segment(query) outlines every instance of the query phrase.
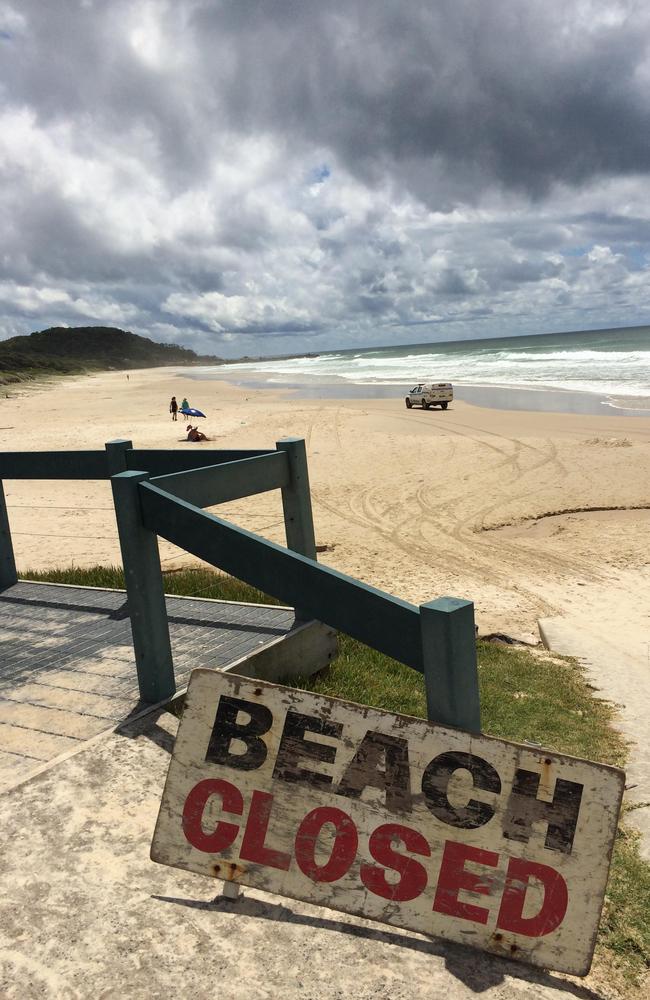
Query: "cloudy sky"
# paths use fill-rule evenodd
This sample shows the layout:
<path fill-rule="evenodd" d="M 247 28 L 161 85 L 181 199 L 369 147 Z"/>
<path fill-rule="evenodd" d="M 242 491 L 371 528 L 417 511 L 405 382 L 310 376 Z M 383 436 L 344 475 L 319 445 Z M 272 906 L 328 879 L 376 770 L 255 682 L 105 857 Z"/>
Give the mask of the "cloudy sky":
<path fill-rule="evenodd" d="M 183 0 L 0 0 L 0 339 L 55 325 L 109 325 L 228 357 L 650 323 L 650 6 L 643 0 Z"/>

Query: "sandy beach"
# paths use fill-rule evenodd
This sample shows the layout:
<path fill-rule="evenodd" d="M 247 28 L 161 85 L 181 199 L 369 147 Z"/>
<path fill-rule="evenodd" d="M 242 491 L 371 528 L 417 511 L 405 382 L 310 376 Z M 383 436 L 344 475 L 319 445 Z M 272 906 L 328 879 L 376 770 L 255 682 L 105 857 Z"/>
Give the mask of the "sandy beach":
<path fill-rule="evenodd" d="M 455 401 L 447 411 L 406 410 L 402 398 L 303 400 L 214 381 L 196 381 L 162 369 L 93 375 L 41 386 L 5 388 L 0 399 L 0 450 L 101 449 L 107 440 L 130 438 L 135 446 L 188 449 L 271 447 L 284 436 L 306 438 L 319 560 L 417 604 L 447 594 L 474 600 L 480 633 L 499 631 L 532 642 L 539 641 L 538 618 L 588 623 L 605 657 L 602 682 L 592 675 L 606 697 L 631 704 L 621 713 L 625 730 L 637 743 L 627 773 L 631 797 L 647 802 L 646 708 L 650 563 L 645 542 L 649 524 L 650 418 L 496 410 Z M 256 947 L 243 953 L 240 937 L 233 958 L 225 943 L 233 932 L 229 914 L 195 896 L 204 889 L 171 869 L 151 869 L 147 853 L 166 757 L 159 739 L 135 741 L 112 733 L 110 745 L 94 745 L 14 792 L 17 810 L 52 806 L 53 817 L 40 825 L 61 845 L 78 836 L 92 805 L 97 839 L 86 864 L 69 852 L 54 864 L 45 840 L 38 841 L 64 897 L 80 899 L 89 956 L 101 940 L 101 956 L 88 966 L 102 971 L 113 936 L 120 947 L 120 929 L 104 938 L 106 898 L 119 916 L 154 900 L 156 939 L 164 941 L 166 933 L 194 954 L 200 941 L 219 939 L 218 960 L 224 968 L 248 969 L 243 985 L 269 976 L 267 953 L 282 957 L 273 976 L 285 983 L 285 957 L 308 949 L 313 970 L 313 949 L 330 968 L 354 970 L 354 995 L 369 997 L 385 991 L 384 974 L 395 977 L 394 996 L 412 997 L 414 992 L 462 997 L 493 989 L 502 997 L 566 995 L 566 979 L 509 970 L 418 940 L 394 954 L 403 937 L 355 928 L 354 937 L 330 933 L 352 921 L 283 905 L 248 891 L 241 909 Z M 4 485 L 19 570 L 120 562 L 109 484 L 105 482 L 7 481 Z M 270 539 L 284 542 L 279 492 L 222 506 L 218 513 Z M 172 393 L 206 411 L 201 427 L 213 440 L 199 445 L 186 442 L 183 421 L 173 423 L 167 410 Z M 58 995 L 72 974 L 68 947 L 52 960 L 50 915 L 44 924 L 48 954 L 46 990 Z M 7 982 L 41 981 L 42 969 L 14 947 Z M 128 877 L 113 863 L 116 815 L 133 821 L 127 831 Z M 134 995 L 147 995 L 152 978 L 168 975 L 157 951 L 144 944 L 141 952 L 155 959 L 156 973 L 138 964 Z M 13 838 L 11 866 L 20 874 L 15 891 L 23 896 L 24 851 L 33 852 L 31 840 Z M 193 558 L 161 541 L 161 559 L 166 570 L 194 563 Z M 599 967 L 588 981 L 594 997 L 615 994 Z M 57 891 L 56 882 L 32 895 L 37 908 Z M 83 934 L 59 920 L 54 940 Z M 149 928 L 152 911 L 145 909 L 136 926 Z M 191 920 L 169 907 L 193 906 Z M 78 808 L 67 808 L 70 787 L 75 789 Z M 56 913 L 76 915 L 76 909 L 61 905 Z M 108 766 L 123 769 L 107 780 Z"/>
<path fill-rule="evenodd" d="M 269 448 L 286 435 L 306 438 L 317 540 L 321 561 L 417 604 L 447 594 L 474 600 L 480 632 L 503 631 L 516 637 L 537 642 L 537 617 L 589 608 L 618 609 L 622 628 L 639 628 L 639 642 L 647 641 L 647 610 L 650 605 L 650 563 L 646 542 L 650 518 L 650 417 L 602 416 L 496 410 L 455 401 L 448 411 L 406 411 L 402 399 L 305 400 L 263 390 L 244 389 L 218 381 L 194 381 L 165 368 L 91 375 L 36 387 L 6 387 L 0 399 L 0 449 L 5 450 L 94 449 L 115 438 L 130 438 L 136 447 L 191 448 Z M 4 483 L 18 570 L 120 561 L 109 485 L 95 482 L 17 481 Z M 279 492 L 221 506 L 220 514 L 272 540 L 284 541 Z M 184 441 L 185 423 L 172 421 L 167 408 L 172 394 L 204 409 L 208 418 L 199 422 L 212 441 L 196 445 Z M 166 569 L 193 563 L 193 558 L 161 541 L 161 558 Z"/>

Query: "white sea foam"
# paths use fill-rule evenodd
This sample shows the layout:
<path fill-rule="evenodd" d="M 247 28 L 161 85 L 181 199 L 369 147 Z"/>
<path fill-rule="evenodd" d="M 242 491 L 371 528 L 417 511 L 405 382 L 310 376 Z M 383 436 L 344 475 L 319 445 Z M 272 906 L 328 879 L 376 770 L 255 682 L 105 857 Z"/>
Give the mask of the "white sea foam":
<path fill-rule="evenodd" d="M 650 396 L 650 331 L 646 328 L 627 331 L 597 331 L 592 334 L 566 334 L 551 338 L 520 338 L 482 343 L 443 345 L 409 345 L 404 347 L 326 353 L 308 357 L 236 363 L 220 369 L 219 374 L 229 373 L 240 378 L 254 377 L 275 384 L 303 382 L 307 384 L 341 382 L 371 385 L 402 385 L 421 380 L 450 381 L 458 385 L 518 386 L 532 388 L 549 388 L 596 393 L 609 396 Z"/>

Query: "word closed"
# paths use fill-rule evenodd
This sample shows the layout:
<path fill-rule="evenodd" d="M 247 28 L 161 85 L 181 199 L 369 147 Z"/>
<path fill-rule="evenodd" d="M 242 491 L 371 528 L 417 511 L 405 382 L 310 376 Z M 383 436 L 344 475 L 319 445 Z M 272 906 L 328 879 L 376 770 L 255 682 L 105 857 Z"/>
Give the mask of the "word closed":
<path fill-rule="evenodd" d="M 584 976 L 590 967 L 624 783 L 623 771 L 531 747 L 519 745 L 271 684 L 208 670 L 195 670 L 191 678 L 152 845 L 152 860 L 209 876 L 229 880 L 459 942 L 544 967 Z"/>

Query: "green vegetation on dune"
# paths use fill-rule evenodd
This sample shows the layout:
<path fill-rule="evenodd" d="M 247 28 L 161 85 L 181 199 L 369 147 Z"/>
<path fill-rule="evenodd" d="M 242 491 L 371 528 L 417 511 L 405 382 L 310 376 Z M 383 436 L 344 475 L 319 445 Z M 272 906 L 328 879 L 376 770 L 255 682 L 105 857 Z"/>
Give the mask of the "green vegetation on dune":
<path fill-rule="evenodd" d="M 156 343 L 147 338 L 115 328 L 95 327 L 66 328 L 52 328 L 0 342 L 0 383 L 18 382 L 50 375 L 62 375 L 79 373 L 84 371 L 173 365 L 216 364 L 221 360 L 212 356 L 199 356 L 194 351 L 175 345 Z"/>
<path fill-rule="evenodd" d="M 531 653 L 518 647 L 504 649 L 500 644 L 479 642 L 478 646 L 482 712 L 484 719 L 490 719 L 486 731 L 495 736 L 516 741 L 527 740 L 561 752 L 623 767 L 626 759 L 626 747 L 621 735 L 611 725 L 615 712 L 611 704 L 594 696 L 576 662 L 572 659 Z"/>
<path fill-rule="evenodd" d="M 594 696 L 577 661 L 481 641 L 477 642 L 483 730 L 488 734 L 519 742 L 536 742 L 550 749 L 621 767 L 627 758 L 624 738 L 611 726 L 616 713 L 612 704 Z M 627 984 L 638 984 L 650 968 L 650 865 L 640 858 L 637 835 L 623 825 L 618 832 L 598 942 L 598 957 Z M 321 674 L 292 681 L 293 686 L 415 717 L 426 717 L 424 681 L 420 674 L 346 636 L 340 635 L 338 656 Z M 166 593 L 256 603 L 278 603 L 273 599 L 234 579 L 207 569 L 191 569 L 164 573 Z M 124 588 L 123 573 L 118 566 L 22 573 L 20 578 L 98 587 Z"/>
<path fill-rule="evenodd" d="M 609 951 L 626 978 L 637 983 L 642 979 L 647 983 L 650 973 L 650 864 L 641 857 L 639 851 L 640 834 L 625 825 L 620 825 L 618 829 L 599 934 L 598 947 Z"/>

